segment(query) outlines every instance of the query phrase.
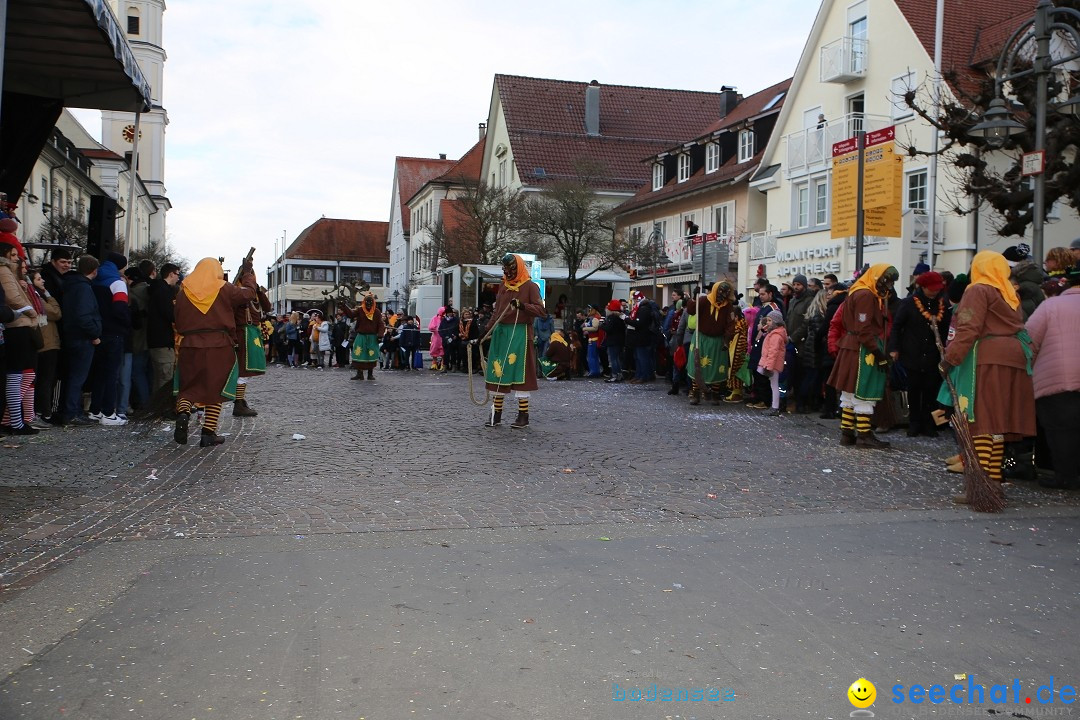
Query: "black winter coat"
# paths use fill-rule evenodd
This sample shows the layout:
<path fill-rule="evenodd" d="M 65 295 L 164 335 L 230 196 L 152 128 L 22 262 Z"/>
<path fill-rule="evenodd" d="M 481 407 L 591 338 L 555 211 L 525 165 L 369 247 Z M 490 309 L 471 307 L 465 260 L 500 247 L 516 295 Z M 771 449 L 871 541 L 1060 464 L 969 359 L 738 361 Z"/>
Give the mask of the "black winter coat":
<path fill-rule="evenodd" d="M 940 358 L 929 323 L 921 314 L 915 304 L 914 298 L 917 297 L 929 313 L 936 314 L 939 302 L 948 302 L 940 295 L 935 300 L 928 300 L 920 289 L 900 303 L 892 322 L 892 327 L 887 344 L 887 352 L 899 352 L 899 360 L 904 369 L 918 371 L 930 371 L 937 368 Z M 946 340 L 951 317 L 951 308 L 946 308 L 939 324 L 939 335 L 943 345 Z"/>
<path fill-rule="evenodd" d="M 148 348 L 174 348 L 174 333 L 173 329 L 174 315 L 174 301 L 179 286 L 171 286 L 160 278 L 155 278 L 149 284 L 149 306 L 146 310 L 146 331 Z"/>

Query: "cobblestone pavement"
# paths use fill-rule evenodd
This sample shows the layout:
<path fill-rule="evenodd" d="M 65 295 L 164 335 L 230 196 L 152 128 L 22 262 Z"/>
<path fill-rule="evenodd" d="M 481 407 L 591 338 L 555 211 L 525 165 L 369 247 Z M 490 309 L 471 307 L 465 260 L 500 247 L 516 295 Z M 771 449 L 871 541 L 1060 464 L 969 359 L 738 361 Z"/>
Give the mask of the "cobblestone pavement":
<path fill-rule="evenodd" d="M 466 376 L 377 371 L 375 382 L 353 380 L 343 371 L 274 368 L 250 385 L 249 402 L 261 412 L 256 419 L 223 418 L 226 445 L 200 450 L 195 436 L 185 448 L 173 443 L 170 424 L 146 421 L 121 428 L 52 429 L 30 439 L 4 439 L 0 451 L 0 591 L 0 600 L 103 541 L 537 526 L 601 523 L 671 523 L 687 520 L 777 515 L 949 508 L 960 477 L 945 474 L 940 458 L 955 451 L 950 439 L 908 439 L 901 431 L 888 434 L 894 449 L 874 451 L 838 447 L 836 424 L 808 416 L 773 417 L 741 406 L 689 406 L 685 397 L 668 397 L 662 383 L 651 386 L 611 385 L 589 380 L 543 384 L 532 400 L 532 427 L 523 431 L 482 427 L 487 411 L 469 404 Z M 1008 488 L 1011 508 L 1080 504 L 1080 495 L 1048 491 L 1026 484 Z"/>

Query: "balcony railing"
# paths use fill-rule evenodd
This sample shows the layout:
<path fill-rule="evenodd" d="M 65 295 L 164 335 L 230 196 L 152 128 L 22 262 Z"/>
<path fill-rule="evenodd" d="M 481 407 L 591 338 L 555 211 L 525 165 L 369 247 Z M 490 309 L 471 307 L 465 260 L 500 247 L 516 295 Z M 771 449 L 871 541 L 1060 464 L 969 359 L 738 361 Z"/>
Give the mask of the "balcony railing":
<path fill-rule="evenodd" d="M 845 36 L 822 47 L 820 55 L 820 81 L 828 83 L 845 83 L 865 77 L 867 71 L 868 49 L 868 44 L 866 40 Z"/>
<path fill-rule="evenodd" d="M 856 132 L 862 131 L 867 132 L 880 129 L 892 124 L 891 118 L 863 113 L 850 113 L 841 117 L 827 120 L 813 127 L 789 134 L 785 139 L 787 144 L 787 161 L 784 169 L 788 178 L 828 167 L 831 157 L 833 144 L 854 136 Z"/>
<path fill-rule="evenodd" d="M 749 260 L 753 261 L 772 258 L 776 257 L 778 231 L 766 231 L 762 232 L 751 233 L 748 237 L 747 243 L 749 247 Z"/>

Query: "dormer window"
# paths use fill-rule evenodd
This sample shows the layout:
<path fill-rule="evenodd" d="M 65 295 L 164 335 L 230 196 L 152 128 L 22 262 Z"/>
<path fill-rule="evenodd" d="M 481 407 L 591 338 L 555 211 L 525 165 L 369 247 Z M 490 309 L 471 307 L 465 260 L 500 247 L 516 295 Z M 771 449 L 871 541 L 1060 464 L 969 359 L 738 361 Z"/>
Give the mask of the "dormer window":
<path fill-rule="evenodd" d="M 678 156 L 678 182 L 684 182 L 689 179 L 691 165 L 689 153 L 683 153 Z"/>
<path fill-rule="evenodd" d="M 746 162 L 752 159 L 755 153 L 755 147 L 754 134 L 753 130 L 748 129 L 740 131 L 739 136 L 738 163 Z"/>
<path fill-rule="evenodd" d="M 127 9 L 127 33 L 131 36 L 138 36 L 140 33 L 140 17 L 139 8 L 132 6 Z"/>
<path fill-rule="evenodd" d="M 706 146 L 705 173 L 715 172 L 720 167 L 720 151 L 719 144 L 715 142 L 708 142 Z"/>
<path fill-rule="evenodd" d="M 654 191 L 662 188 L 665 182 L 664 173 L 664 167 L 662 162 L 658 162 L 653 165 L 652 177 L 653 181 L 652 186 Z"/>

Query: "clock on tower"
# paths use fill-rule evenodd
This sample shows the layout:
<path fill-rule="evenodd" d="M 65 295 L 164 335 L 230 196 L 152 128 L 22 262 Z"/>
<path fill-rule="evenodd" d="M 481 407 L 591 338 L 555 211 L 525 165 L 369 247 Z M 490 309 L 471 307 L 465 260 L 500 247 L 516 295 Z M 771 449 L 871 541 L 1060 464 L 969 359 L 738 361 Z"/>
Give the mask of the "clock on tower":
<path fill-rule="evenodd" d="M 122 136 L 125 141 L 129 143 L 133 142 L 135 135 L 135 129 L 134 125 L 130 124 L 125 126 L 122 130 Z M 139 139 L 141 140 L 143 136 L 141 129 L 139 132 Z"/>

